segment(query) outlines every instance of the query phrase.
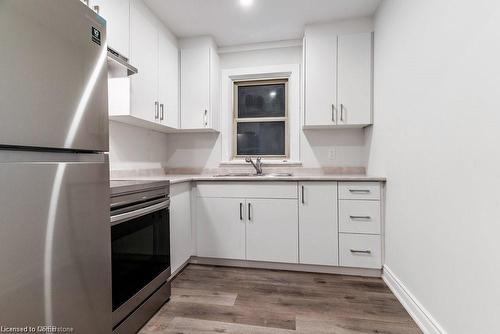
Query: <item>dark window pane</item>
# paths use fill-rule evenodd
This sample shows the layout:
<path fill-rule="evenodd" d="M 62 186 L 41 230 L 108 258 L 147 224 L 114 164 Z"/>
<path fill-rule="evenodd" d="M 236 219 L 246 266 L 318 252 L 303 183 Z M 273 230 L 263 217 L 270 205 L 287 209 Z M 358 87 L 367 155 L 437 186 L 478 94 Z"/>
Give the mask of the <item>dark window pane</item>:
<path fill-rule="evenodd" d="M 250 86 L 238 86 L 238 117 L 241 118 L 269 117 L 285 117 L 285 83 L 281 84 L 254 85 Z"/>
<path fill-rule="evenodd" d="M 237 155 L 285 155 L 285 121 L 280 121 L 278 122 L 243 122 L 237 124 Z"/>

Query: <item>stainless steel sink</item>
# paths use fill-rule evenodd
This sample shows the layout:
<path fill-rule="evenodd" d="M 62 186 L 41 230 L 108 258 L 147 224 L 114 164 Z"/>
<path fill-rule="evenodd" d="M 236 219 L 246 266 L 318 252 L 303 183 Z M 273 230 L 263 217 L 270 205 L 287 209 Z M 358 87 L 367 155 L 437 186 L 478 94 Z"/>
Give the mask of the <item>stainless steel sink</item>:
<path fill-rule="evenodd" d="M 282 172 L 284 173 L 276 173 L 264 174 L 264 176 L 273 177 L 289 177 L 294 175 L 291 173 L 286 173 Z"/>
<path fill-rule="evenodd" d="M 293 175 L 290 173 L 277 173 L 263 174 L 259 175 L 252 173 L 226 173 L 222 174 L 217 174 L 213 176 L 216 177 L 288 177 Z"/>
<path fill-rule="evenodd" d="M 221 174 L 217 174 L 213 176 L 215 177 L 244 177 L 257 176 L 256 174 L 248 173 L 225 173 Z"/>

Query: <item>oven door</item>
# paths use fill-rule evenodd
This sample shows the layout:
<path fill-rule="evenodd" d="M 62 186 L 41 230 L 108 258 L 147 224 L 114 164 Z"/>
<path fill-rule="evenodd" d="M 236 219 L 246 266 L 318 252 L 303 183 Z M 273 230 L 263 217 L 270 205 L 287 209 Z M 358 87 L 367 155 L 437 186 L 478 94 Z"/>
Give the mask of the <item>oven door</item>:
<path fill-rule="evenodd" d="M 169 215 L 169 200 L 157 204 L 129 212 L 111 216 L 112 256 L 112 289 L 113 327 L 123 320 L 154 292 L 167 281 L 170 274 Z"/>

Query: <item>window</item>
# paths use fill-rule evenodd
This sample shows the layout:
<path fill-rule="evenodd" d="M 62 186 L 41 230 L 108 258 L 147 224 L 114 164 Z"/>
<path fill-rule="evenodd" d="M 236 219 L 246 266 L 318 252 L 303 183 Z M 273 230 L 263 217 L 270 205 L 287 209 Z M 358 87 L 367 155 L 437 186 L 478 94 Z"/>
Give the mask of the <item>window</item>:
<path fill-rule="evenodd" d="M 287 104 L 288 79 L 240 81 L 234 83 L 234 87 L 233 156 L 237 158 L 249 156 L 261 156 L 271 158 L 288 158 L 288 115 Z"/>

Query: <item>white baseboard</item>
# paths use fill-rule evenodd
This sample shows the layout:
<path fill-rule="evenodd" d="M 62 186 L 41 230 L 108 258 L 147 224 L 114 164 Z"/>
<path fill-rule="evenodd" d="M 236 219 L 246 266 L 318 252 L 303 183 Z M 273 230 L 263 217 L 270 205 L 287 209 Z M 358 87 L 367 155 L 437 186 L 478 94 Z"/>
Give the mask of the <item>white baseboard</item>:
<path fill-rule="evenodd" d="M 302 264 L 282 263 L 258 261 L 225 259 L 200 257 L 192 256 L 190 263 L 199 264 L 250 268 L 295 271 L 306 272 L 321 273 L 336 274 L 373 277 L 381 277 L 381 269 L 348 268 L 347 267 L 312 265 Z"/>
<path fill-rule="evenodd" d="M 420 328 L 425 334 L 446 334 L 446 332 L 430 314 L 411 293 L 386 265 L 385 267 L 384 265 L 382 277 L 384 281 Z"/>

